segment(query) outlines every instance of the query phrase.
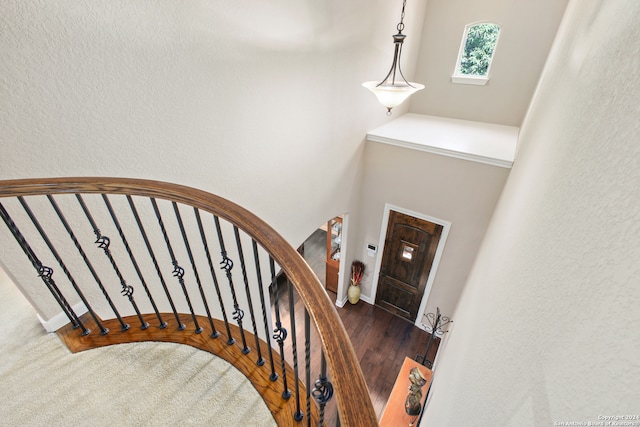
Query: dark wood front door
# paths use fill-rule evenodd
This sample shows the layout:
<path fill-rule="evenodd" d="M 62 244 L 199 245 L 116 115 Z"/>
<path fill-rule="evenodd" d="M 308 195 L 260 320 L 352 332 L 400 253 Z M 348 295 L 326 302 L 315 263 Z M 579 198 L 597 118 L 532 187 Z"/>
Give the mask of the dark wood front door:
<path fill-rule="evenodd" d="M 384 309 L 413 322 L 417 315 L 426 284 L 432 265 L 443 228 L 443 226 L 394 211 L 390 211 L 378 284 L 375 303 Z"/>

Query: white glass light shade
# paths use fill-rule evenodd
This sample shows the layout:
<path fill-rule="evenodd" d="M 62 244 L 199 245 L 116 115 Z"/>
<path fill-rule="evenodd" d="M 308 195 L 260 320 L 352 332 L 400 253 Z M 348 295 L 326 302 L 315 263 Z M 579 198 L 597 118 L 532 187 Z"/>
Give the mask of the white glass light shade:
<path fill-rule="evenodd" d="M 414 93 L 426 87 L 422 84 L 410 82 L 409 84 L 402 83 L 390 84 L 380 84 L 376 81 L 367 81 L 361 85 L 373 92 L 376 96 L 381 104 L 387 108 L 390 114 L 391 109 L 399 105 Z"/>

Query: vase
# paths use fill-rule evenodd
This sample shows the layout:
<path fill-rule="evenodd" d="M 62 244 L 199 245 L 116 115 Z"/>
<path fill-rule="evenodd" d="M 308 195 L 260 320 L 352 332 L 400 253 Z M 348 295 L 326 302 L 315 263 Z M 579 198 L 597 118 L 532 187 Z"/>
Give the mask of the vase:
<path fill-rule="evenodd" d="M 356 286 L 352 284 L 349 285 L 347 296 L 348 294 L 348 299 L 351 304 L 355 304 L 359 301 L 361 293 L 361 291 L 360 286 Z"/>

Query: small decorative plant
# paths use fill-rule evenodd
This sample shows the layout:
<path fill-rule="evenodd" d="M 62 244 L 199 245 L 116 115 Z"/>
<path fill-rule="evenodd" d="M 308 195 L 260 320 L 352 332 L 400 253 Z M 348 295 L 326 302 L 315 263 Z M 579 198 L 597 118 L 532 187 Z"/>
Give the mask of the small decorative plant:
<path fill-rule="evenodd" d="M 365 265 L 362 261 L 354 260 L 351 265 L 351 284 L 354 286 L 358 286 L 362 280 L 365 270 Z"/>

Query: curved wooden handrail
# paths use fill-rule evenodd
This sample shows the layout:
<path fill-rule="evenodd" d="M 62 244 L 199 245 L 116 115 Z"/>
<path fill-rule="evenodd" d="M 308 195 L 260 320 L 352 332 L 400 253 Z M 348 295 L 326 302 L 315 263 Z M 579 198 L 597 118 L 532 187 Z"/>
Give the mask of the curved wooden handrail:
<path fill-rule="evenodd" d="M 68 178 L 43 178 L 0 181 L 0 197 L 86 193 L 131 195 L 163 199 L 189 205 L 216 215 L 237 226 L 258 242 L 274 259 L 286 274 L 302 300 L 317 330 L 331 374 L 342 425 L 358 427 L 378 425 L 377 417 L 371 401 L 367 386 L 355 352 L 334 306 L 316 276 L 301 256 L 284 238 L 265 222 L 244 208 L 226 199 L 192 187 L 152 180 L 102 177 L 72 177 Z M 359 404 L 352 404 L 355 398 Z"/>

